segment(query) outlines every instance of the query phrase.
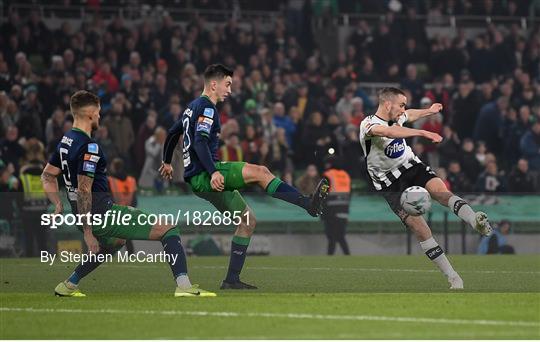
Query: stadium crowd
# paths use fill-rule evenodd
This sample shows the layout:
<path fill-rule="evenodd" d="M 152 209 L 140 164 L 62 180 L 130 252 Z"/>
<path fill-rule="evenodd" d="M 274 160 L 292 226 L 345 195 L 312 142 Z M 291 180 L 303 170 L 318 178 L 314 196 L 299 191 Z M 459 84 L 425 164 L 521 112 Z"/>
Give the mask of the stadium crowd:
<path fill-rule="evenodd" d="M 17 176 L 24 165 L 36 160 L 44 161 L 73 122 L 69 112 L 69 96 L 78 89 L 93 90 L 101 99 L 101 126 L 94 135 L 110 161 L 117 157 L 124 161 L 126 172 L 135 176 L 141 188 L 163 187 L 156 171 L 161 162 L 161 152 L 167 129 L 178 119 L 189 102 L 200 95 L 202 88 L 201 74 L 207 65 L 219 62 L 234 68 L 233 95 L 219 107 L 222 125 L 220 159 L 232 161 L 241 160 L 268 166 L 290 184 L 311 164 L 321 168 L 329 150 L 333 149 L 353 178 L 366 178 L 358 136 L 358 126 L 365 116 L 375 113 L 376 104 L 359 82 L 389 82 L 397 84 L 407 92 L 411 107 L 429 107 L 434 101 L 444 104 L 443 112 L 413 125 L 418 128 L 439 132 L 446 139 L 436 147 L 418 138 L 410 142 L 413 150 L 433 167 L 454 192 L 533 192 L 537 190 L 540 164 L 540 32 L 537 26 L 525 31 L 516 23 L 502 29 L 491 23 L 472 39 L 467 39 L 463 29 L 453 38 L 443 35 L 427 38 L 425 21 L 418 20 L 415 7 L 404 7 L 400 17 L 389 9 L 377 26 L 360 20 L 351 32 L 346 48 L 331 59 L 318 46 L 311 30 L 311 18 L 305 6 L 290 5 L 267 33 L 257 20 L 246 26 L 233 19 L 221 24 L 209 24 L 201 16 L 182 26 L 165 13 L 158 21 L 146 20 L 137 25 L 127 25 L 120 16 L 107 23 L 97 15 L 75 28 L 65 21 L 58 30 L 49 28 L 35 11 L 25 18 L 12 11 L 0 30 L 0 150 L 1 190 L 8 191 L 18 187 Z M 427 11 L 432 14 L 448 12 L 447 2 L 435 2 Z M 517 10 L 518 1 L 508 1 L 502 12 Z"/>

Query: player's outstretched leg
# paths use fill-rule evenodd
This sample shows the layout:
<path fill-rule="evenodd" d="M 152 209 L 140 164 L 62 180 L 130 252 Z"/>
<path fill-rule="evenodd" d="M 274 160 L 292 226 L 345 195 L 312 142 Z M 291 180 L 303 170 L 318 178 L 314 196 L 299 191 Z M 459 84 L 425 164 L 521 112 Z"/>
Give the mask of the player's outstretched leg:
<path fill-rule="evenodd" d="M 160 240 L 163 246 L 164 252 L 166 253 L 168 262 L 177 285 L 174 296 L 177 297 L 216 297 L 215 293 L 203 290 L 198 287 L 198 285 L 192 285 L 187 273 L 187 263 L 186 258 L 180 237 L 180 230 L 178 226 L 156 224 L 152 228 L 149 235 L 149 240 Z"/>
<path fill-rule="evenodd" d="M 315 217 L 320 215 L 322 210 L 322 205 L 329 191 L 329 185 L 327 179 L 322 179 L 312 195 L 308 197 L 301 194 L 297 189 L 274 176 L 267 167 L 246 163 L 242 170 L 242 175 L 246 184 L 256 183 L 262 188 L 271 196 L 301 207 L 305 209 L 310 215 Z"/>
<path fill-rule="evenodd" d="M 437 265 L 437 266 L 446 277 L 450 285 L 450 289 L 463 289 L 463 281 L 456 271 L 453 268 L 443 250 L 438 244 L 433 237 L 430 229 L 422 216 L 407 216 L 404 221 L 405 225 L 411 229 L 416 236 L 423 251 L 430 260 Z"/>
<path fill-rule="evenodd" d="M 486 213 L 480 211 L 475 212 L 465 200 L 449 191 L 440 178 L 433 178 L 426 183 L 426 188 L 433 198 L 441 204 L 450 208 L 454 213 L 482 235 L 487 236 L 491 234 L 492 230 Z"/>
<path fill-rule="evenodd" d="M 78 285 L 81 279 L 86 276 L 103 263 L 95 260 L 79 264 L 69 278 L 57 285 L 55 289 L 55 295 L 62 297 L 85 297 L 86 295 L 79 290 Z M 106 245 L 101 245 L 98 254 L 109 254 L 113 255 L 124 246 L 126 240 L 120 239 L 114 239 L 113 243 Z"/>
<path fill-rule="evenodd" d="M 231 245 L 231 252 L 229 265 L 226 278 L 222 283 L 220 288 L 224 290 L 226 289 L 239 290 L 248 290 L 257 289 L 257 287 L 243 282 L 240 280 L 240 276 L 245 260 L 247 251 L 251 237 L 253 234 L 256 224 L 256 220 L 254 215 L 250 208 L 246 206 L 242 215 L 242 220 L 240 224 L 237 228 L 233 237 Z"/>

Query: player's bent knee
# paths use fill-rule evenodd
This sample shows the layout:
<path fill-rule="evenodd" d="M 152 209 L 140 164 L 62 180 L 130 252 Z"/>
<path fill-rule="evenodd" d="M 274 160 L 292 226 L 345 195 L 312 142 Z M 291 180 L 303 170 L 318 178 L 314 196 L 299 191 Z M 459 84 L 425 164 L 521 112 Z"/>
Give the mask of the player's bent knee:
<path fill-rule="evenodd" d="M 254 232 L 256 225 L 256 219 L 254 213 L 249 209 L 248 208 L 244 215 L 242 215 L 242 220 L 240 226 L 242 229 L 251 234 Z"/>
<path fill-rule="evenodd" d="M 259 166 L 259 172 L 261 172 L 263 174 L 270 175 L 272 174 L 270 170 L 265 166 Z"/>
<path fill-rule="evenodd" d="M 168 237 L 176 235 L 180 235 L 180 230 L 178 226 L 166 225 L 157 224 L 153 226 L 149 236 L 150 241 L 151 240 L 163 240 L 167 238 Z"/>

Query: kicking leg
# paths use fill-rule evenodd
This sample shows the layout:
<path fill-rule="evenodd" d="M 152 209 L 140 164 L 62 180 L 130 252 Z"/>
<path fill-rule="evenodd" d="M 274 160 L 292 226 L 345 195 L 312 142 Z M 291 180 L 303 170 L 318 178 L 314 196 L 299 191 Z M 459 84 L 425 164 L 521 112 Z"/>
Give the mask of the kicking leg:
<path fill-rule="evenodd" d="M 321 180 L 311 197 L 304 196 L 296 189 L 273 175 L 267 167 L 246 163 L 242 170 L 242 175 L 246 184 L 257 184 L 267 192 L 272 197 L 277 198 L 305 209 L 310 215 L 315 217 L 319 215 L 322 210 L 322 204 L 329 190 L 328 181 L 325 179 Z"/>
<path fill-rule="evenodd" d="M 486 236 L 491 234 L 492 229 L 490 225 L 486 214 L 482 212 L 475 212 L 465 200 L 449 191 L 440 178 L 431 178 L 426 184 L 426 188 L 433 198 L 441 204 L 448 207 L 458 216 L 481 234 Z"/>
<path fill-rule="evenodd" d="M 433 237 L 430 229 L 422 216 L 411 216 L 404 214 L 403 219 L 404 224 L 411 229 L 416 236 L 422 249 L 428 258 L 434 263 L 435 263 L 440 270 L 448 279 L 451 289 L 463 289 L 463 282 L 461 278 L 453 268 L 443 250 L 438 244 Z"/>

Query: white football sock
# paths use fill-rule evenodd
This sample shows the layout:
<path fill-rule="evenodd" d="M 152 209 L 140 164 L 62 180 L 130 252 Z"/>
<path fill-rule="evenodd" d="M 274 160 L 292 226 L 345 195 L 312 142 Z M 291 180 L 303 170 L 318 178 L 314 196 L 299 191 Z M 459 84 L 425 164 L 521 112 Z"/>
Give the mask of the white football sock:
<path fill-rule="evenodd" d="M 448 207 L 459 217 L 467 223 L 474 228 L 476 224 L 476 214 L 467 202 L 458 196 L 454 195 L 448 200 Z"/>
<path fill-rule="evenodd" d="M 187 289 L 191 287 L 192 285 L 190 282 L 189 278 L 186 273 L 182 275 L 178 276 L 176 279 L 177 286 L 182 289 Z"/>
<path fill-rule="evenodd" d="M 448 277 L 452 277 L 458 274 L 454 270 L 441 247 L 436 242 L 433 237 L 432 237 L 424 241 L 420 241 L 419 243 L 422 249 L 429 259 L 433 261 L 443 273 Z"/>

